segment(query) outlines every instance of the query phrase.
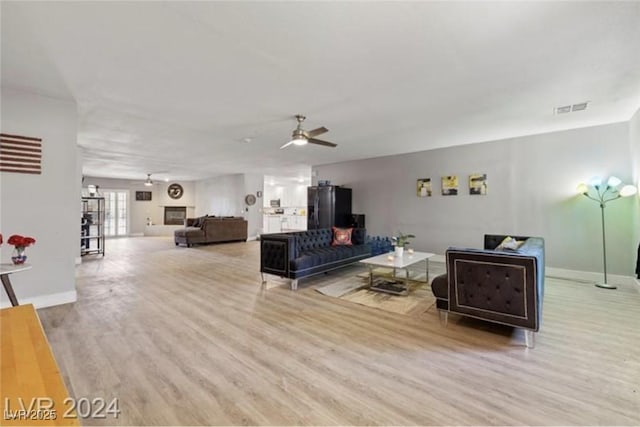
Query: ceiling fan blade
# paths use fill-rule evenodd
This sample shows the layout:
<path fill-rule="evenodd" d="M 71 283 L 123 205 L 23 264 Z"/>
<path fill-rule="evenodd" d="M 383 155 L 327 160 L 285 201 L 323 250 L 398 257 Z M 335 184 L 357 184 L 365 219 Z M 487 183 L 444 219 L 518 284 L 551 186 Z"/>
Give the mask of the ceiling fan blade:
<path fill-rule="evenodd" d="M 310 131 L 306 131 L 304 132 L 305 134 L 308 138 L 312 138 L 316 136 L 318 136 L 325 133 L 329 131 L 328 129 L 324 127 L 321 127 Z"/>
<path fill-rule="evenodd" d="M 331 147 L 337 147 L 337 144 L 321 140 L 313 138 L 308 139 L 308 142 L 311 143 L 324 146 Z"/>
<path fill-rule="evenodd" d="M 284 149 L 284 148 L 288 147 L 288 146 L 293 144 L 293 141 L 291 141 L 287 143 L 280 147 L 280 149 Z"/>

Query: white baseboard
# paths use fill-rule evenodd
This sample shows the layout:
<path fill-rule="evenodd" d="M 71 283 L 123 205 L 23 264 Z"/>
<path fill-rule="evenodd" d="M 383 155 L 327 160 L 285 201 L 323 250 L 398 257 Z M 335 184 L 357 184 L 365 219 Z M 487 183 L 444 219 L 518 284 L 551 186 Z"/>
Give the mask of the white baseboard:
<path fill-rule="evenodd" d="M 59 305 L 76 302 L 77 300 L 77 291 L 71 291 L 54 294 L 45 295 L 28 298 L 19 298 L 18 301 L 20 305 L 29 304 L 33 304 L 36 309 Z M 11 305 L 7 297 L 3 296 L 0 306 L 4 308 L 6 307 L 10 307 Z"/>
<path fill-rule="evenodd" d="M 590 283 L 601 283 L 604 278 L 602 272 L 590 272 L 564 269 L 549 267 L 545 267 L 545 273 L 546 277 L 552 277 L 580 281 Z M 631 276 L 608 274 L 607 277 L 608 284 L 620 284 L 618 285 L 636 284 L 637 282 L 635 278 Z"/>
<path fill-rule="evenodd" d="M 137 232 L 139 233 L 131 233 L 130 232 L 129 237 L 142 237 L 146 235 L 142 232 Z"/>
<path fill-rule="evenodd" d="M 247 241 L 253 241 L 257 240 L 257 236 L 253 235 L 255 236 L 249 236 L 247 239 Z"/>
<path fill-rule="evenodd" d="M 75 260 L 75 265 L 80 265 L 82 262 L 82 257 L 76 257 Z"/>

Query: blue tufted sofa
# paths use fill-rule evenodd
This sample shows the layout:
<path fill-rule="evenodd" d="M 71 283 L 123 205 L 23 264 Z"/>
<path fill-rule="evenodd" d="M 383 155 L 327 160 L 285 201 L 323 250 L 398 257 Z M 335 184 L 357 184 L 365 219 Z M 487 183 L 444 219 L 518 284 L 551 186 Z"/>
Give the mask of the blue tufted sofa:
<path fill-rule="evenodd" d="M 297 289 L 299 279 L 345 266 L 371 256 L 371 246 L 365 243 L 366 239 L 366 228 L 354 228 L 352 234 L 352 246 L 332 246 L 333 235 L 331 229 L 320 229 L 286 233 L 266 234 L 261 236 L 261 264 L 260 268 L 263 284 L 265 280 L 264 273 L 271 274 L 291 279 L 291 289 Z"/>
<path fill-rule="evenodd" d="M 544 240 L 538 237 L 512 236 L 517 240 L 521 240 L 525 243 L 514 251 L 495 249 L 507 235 L 485 235 L 484 249 L 472 249 L 450 248 L 446 251 L 446 274 L 434 278 L 432 285 L 437 307 L 445 323 L 449 312 L 524 329 L 528 348 L 534 346 L 534 333 L 539 330 L 541 321 L 545 271 L 544 254 Z"/>

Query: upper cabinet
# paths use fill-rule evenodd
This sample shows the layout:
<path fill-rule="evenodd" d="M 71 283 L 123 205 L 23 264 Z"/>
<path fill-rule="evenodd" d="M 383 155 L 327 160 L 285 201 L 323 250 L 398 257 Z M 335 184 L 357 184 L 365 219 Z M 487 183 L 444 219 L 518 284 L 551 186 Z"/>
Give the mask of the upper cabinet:
<path fill-rule="evenodd" d="M 263 207 L 271 207 L 270 201 L 279 199 L 281 207 L 307 207 L 307 188 L 310 184 L 310 178 L 301 182 L 296 178 L 279 178 L 266 176 L 264 184 L 263 203 Z"/>

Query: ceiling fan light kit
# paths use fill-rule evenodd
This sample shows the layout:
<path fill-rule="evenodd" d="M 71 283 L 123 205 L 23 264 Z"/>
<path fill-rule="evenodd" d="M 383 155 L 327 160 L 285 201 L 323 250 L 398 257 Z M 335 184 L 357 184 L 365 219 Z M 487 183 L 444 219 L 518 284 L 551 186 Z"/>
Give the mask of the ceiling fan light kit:
<path fill-rule="evenodd" d="M 283 149 L 293 144 L 299 146 L 305 145 L 309 143 L 330 147 L 335 148 L 337 144 L 317 139 L 314 137 L 330 131 L 326 128 L 322 127 L 309 131 L 302 130 L 302 124 L 306 117 L 302 115 L 296 115 L 295 117 L 298 123 L 297 128 L 292 133 L 292 139 L 287 143 L 279 148 Z"/>

